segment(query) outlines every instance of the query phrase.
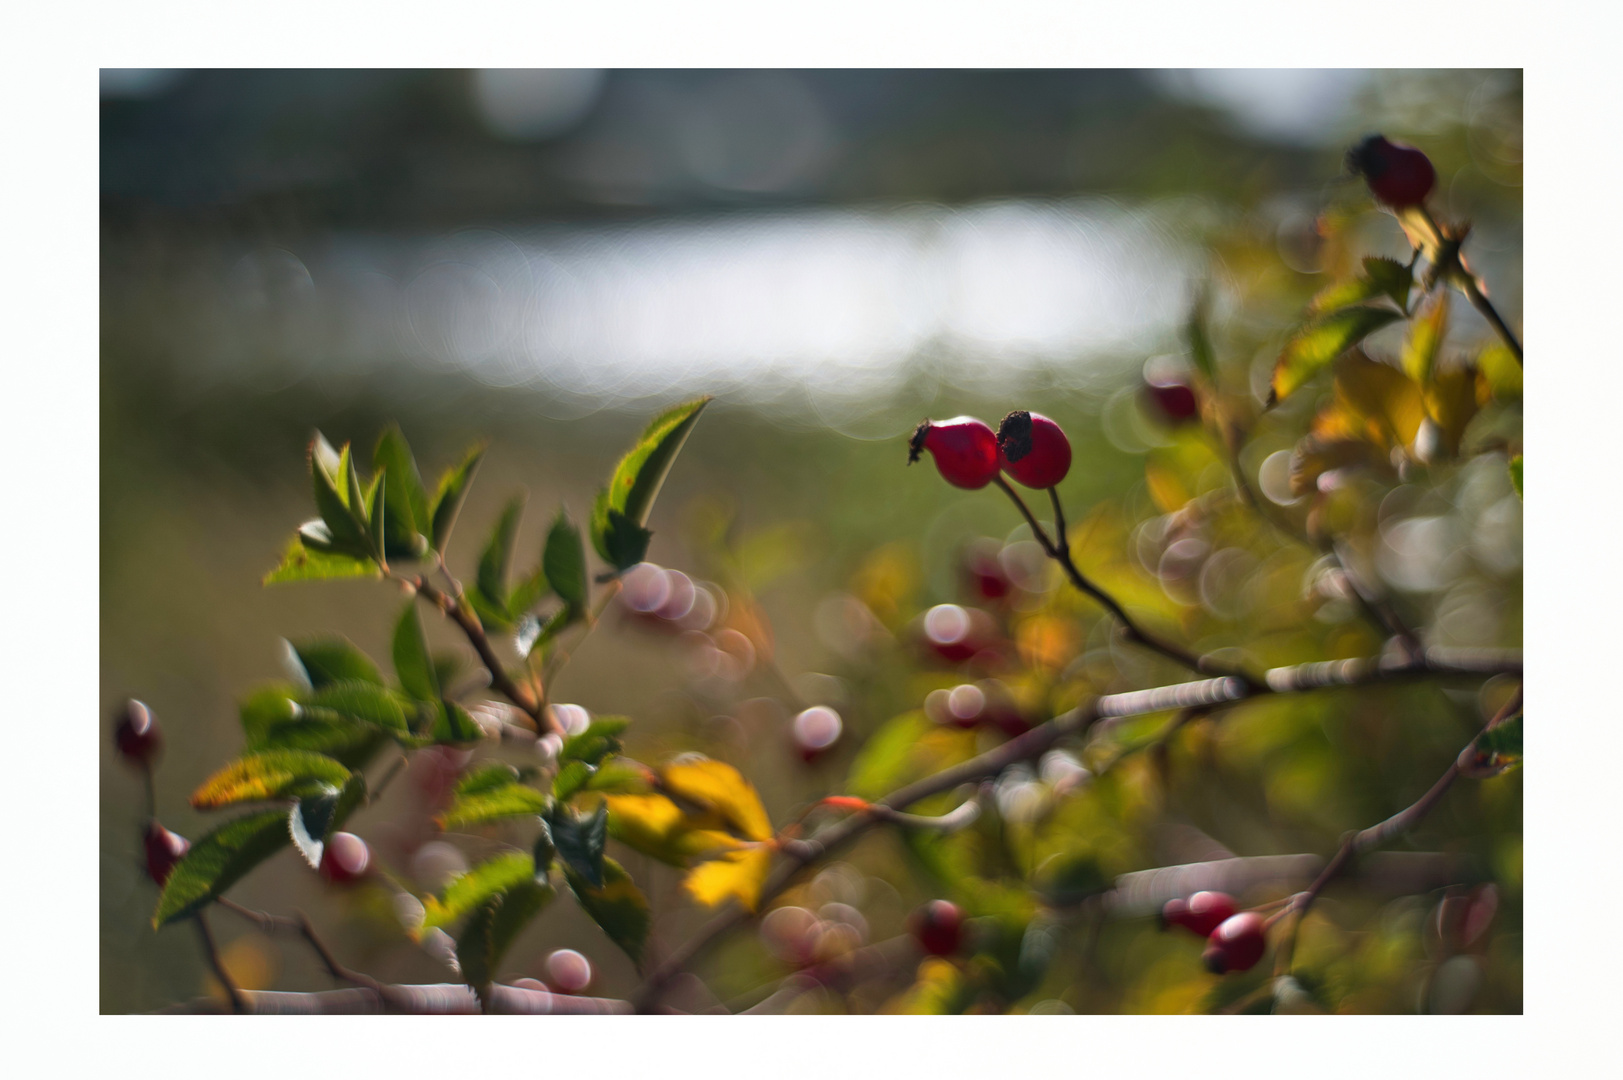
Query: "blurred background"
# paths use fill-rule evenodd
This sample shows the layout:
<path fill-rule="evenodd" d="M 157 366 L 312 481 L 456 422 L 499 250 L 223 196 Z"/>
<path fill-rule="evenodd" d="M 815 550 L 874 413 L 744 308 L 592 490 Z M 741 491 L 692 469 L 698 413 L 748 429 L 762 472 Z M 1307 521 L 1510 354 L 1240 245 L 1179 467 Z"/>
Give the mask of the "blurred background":
<path fill-rule="evenodd" d="M 676 570 L 582 645 L 556 686 L 557 699 L 636 718 L 626 752 L 644 761 L 694 748 L 735 763 L 758 785 L 775 822 L 837 790 L 866 736 L 938 691 L 979 682 L 910 646 L 926 611 L 972 601 L 992 610 L 1016 660 L 986 669 L 1033 720 L 1076 693 L 1173 681 L 1178 672 L 1115 650 L 1092 612 L 1053 598 L 1015 511 L 993 491 L 961 492 L 904 461 L 905 436 L 920 418 L 1038 409 L 1067 428 L 1077 457 L 1063 490 L 1071 517 L 1097 526 L 1104 577 L 1198 644 L 1277 664 L 1378 650 L 1311 555 L 1258 537 L 1189 533 L 1164 477 L 1180 476 L 1190 498 L 1226 483 L 1219 459 L 1194 436 L 1170 432 L 1141 407 L 1144 374 L 1186 363 L 1181 330 L 1200 283 L 1212 281 L 1225 363 L 1260 403 L 1280 341 L 1337 268 L 1319 222 L 1334 207 L 1367 252 L 1407 257 L 1401 231 L 1344 175 L 1344 148 L 1370 130 L 1421 146 L 1438 166 L 1438 209 L 1475 224 L 1466 252 L 1514 327 L 1521 315 L 1521 76 L 1519 71 L 633 71 L 629 70 L 309 71 L 101 71 L 101 723 L 130 695 L 151 704 L 169 735 L 156 802 L 163 823 L 194 839 L 211 826 L 185 796 L 241 746 L 235 704 L 259 682 L 284 678 L 282 638 L 336 631 L 382 660 L 400 597 L 376 582 L 260 587 L 294 527 L 310 515 L 304 450 L 314 430 L 368 449 L 386 422 L 400 422 L 430 483 L 475 439 L 493 440 L 449 556 L 467 577 L 503 501 L 528 490 L 519 561 L 528 569 L 558 502 L 582 518 L 619 453 L 658 407 L 704 393 L 716 395 L 660 497 L 650 558 Z M 1339 835 L 1413 801 L 1505 689 L 1378 691 L 1356 706 L 1322 702 L 1203 735 L 1188 752 L 1229 756 L 1178 794 L 1146 772 L 1119 782 L 1154 789 L 1153 814 L 1122 813 L 1098 843 L 1102 867 L 1119 874 L 1218 850 L 1329 853 Z M 1492 453 L 1381 489 L 1363 553 L 1429 642 L 1520 645 L 1520 506 Z M 1520 779 L 1487 781 L 1435 827 L 1500 905 L 1495 935 L 1452 951 L 1437 944 L 1441 893 L 1376 897 L 1352 919 L 1379 955 L 1360 956 L 1354 1011 L 1520 1011 Z M 209 992 L 192 935 L 149 928 L 156 891 L 140 870 L 141 787 L 106 747 L 101 770 L 101 1010 L 142 1012 Z M 305 907 L 357 968 L 404 982 L 455 978 L 401 935 L 385 891 L 333 891 L 287 852 L 236 888 L 238 900 L 278 912 Z M 1212 990 L 1177 946 L 1136 926 L 1043 985 L 1018 1011 L 1179 1011 Z M 356 827 L 394 874 L 426 890 L 466 856 L 428 833 L 442 762 L 426 754 Z M 940 890 L 874 842 L 808 885 L 796 904 L 860 909 L 863 941 L 897 934 L 910 907 Z M 511 952 L 511 975 L 542 978 L 548 949 L 579 948 L 596 966 L 593 993 L 628 994 L 636 972 L 572 905 L 556 903 Z M 272 941 L 222 911 L 213 923 L 244 985 L 308 990 L 328 983 L 297 942 Z M 631 855 L 626 864 L 655 901 L 657 942 L 680 941 L 697 916 L 666 869 Z M 749 941 L 714 962 L 715 992 L 742 996 L 777 972 L 770 942 Z M 809 767 L 793 754 L 789 720 L 808 704 L 832 707 L 843 719 L 840 744 Z M 801 1004 L 817 1011 L 884 1007 L 907 981 Z M 1490 338 L 1473 309 L 1455 306 L 1452 341 L 1468 353 Z M 1019 603 L 973 593 L 975 559 L 999 567 Z M 1292 446 L 1285 423 L 1259 428 L 1253 470 Z M 1064 763 L 1020 782 L 1064 789 Z M 1285 508 L 1297 501 L 1263 469 L 1264 494 Z"/>

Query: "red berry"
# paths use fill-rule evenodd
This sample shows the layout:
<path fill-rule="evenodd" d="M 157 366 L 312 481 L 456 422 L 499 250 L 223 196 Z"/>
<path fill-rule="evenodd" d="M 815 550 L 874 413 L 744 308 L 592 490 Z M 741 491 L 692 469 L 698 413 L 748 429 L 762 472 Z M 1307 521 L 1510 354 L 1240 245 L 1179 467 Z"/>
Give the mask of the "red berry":
<path fill-rule="evenodd" d="M 1189 930 L 1201 937 L 1208 937 L 1217 927 L 1235 914 L 1237 909 L 1234 900 L 1224 892 L 1200 891 L 1185 899 L 1175 899 L 1168 902 L 1162 910 L 1163 925 L 1176 925 Z"/>
<path fill-rule="evenodd" d="M 365 876 L 370 860 L 369 849 L 361 838 L 351 833 L 340 832 L 335 834 L 327 841 L 320 860 L 319 869 L 323 876 L 334 885 L 348 885 Z"/>
<path fill-rule="evenodd" d="M 1001 423 L 997 437 L 1000 467 L 1019 483 L 1035 489 L 1051 488 L 1064 479 L 1070 468 L 1072 453 L 1069 441 L 1057 424 L 1040 414 L 1020 410 L 1009 413 Z"/>
<path fill-rule="evenodd" d="M 987 424 L 973 417 L 962 416 L 936 423 L 927 419 L 918 425 L 910 440 L 909 465 L 917 460 L 924 449 L 931 453 L 942 476 L 951 484 L 968 489 L 976 489 L 986 486 L 998 473 L 998 448 L 996 436 Z"/>
<path fill-rule="evenodd" d="M 1435 168 L 1423 152 L 1411 146 L 1394 143 L 1379 135 L 1371 135 L 1347 152 L 1347 166 L 1353 172 L 1364 177 L 1371 191 L 1380 202 L 1395 208 L 1421 205 L 1436 185 Z"/>
<path fill-rule="evenodd" d="M 996 541 L 983 538 L 967 548 L 964 553 L 964 569 L 969 585 L 981 598 L 989 600 L 1002 599 L 1013 589 L 1011 579 L 999 560 L 1001 545 Z"/>
<path fill-rule="evenodd" d="M 115 743 L 121 754 L 129 760 L 147 765 L 162 747 L 161 733 L 154 715 L 146 705 L 131 698 L 121 712 L 115 728 Z"/>
<path fill-rule="evenodd" d="M 172 870 L 189 850 L 190 844 L 188 840 L 153 821 L 149 823 L 144 839 L 144 846 L 147 870 L 150 877 L 161 886 L 165 883 Z"/>
<path fill-rule="evenodd" d="M 910 929 L 922 948 L 931 955 L 942 956 L 952 955 L 958 951 L 963 940 L 964 913 L 958 906 L 948 901 L 939 899 L 931 901 L 915 911 L 910 921 Z"/>
<path fill-rule="evenodd" d="M 1245 971 L 1254 966 L 1265 952 L 1266 942 L 1263 918 L 1254 912 L 1243 912 L 1227 919 L 1211 932 L 1202 958 L 1207 968 L 1215 974 L 1223 974 L 1230 971 Z"/>
<path fill-rule="evenodd" d="M 1161 384 L 1146 383 L 1143 389 L 1143 397 L 1150 414 L 1171 426 L 1180 426 L 1198 419 L 1200 413 L 1199 400 L 1194 390 L 1185 383 L 1175 381 Z"/>

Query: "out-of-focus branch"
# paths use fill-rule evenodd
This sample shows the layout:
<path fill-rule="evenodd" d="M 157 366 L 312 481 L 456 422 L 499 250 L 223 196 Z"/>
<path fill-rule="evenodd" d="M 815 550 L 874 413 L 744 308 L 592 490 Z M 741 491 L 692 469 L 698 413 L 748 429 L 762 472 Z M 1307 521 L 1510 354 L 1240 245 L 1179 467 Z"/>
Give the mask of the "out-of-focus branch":
<path fill-rule="evenodd" d="M 443 983 L 439 984 L 380 984 L 381 991 L 361 987 L 317 992 L 241 991 L 244 1012 L 256 1014 L 356 1014 L 389 1013 L 422 1015 L 477 1014 L 483 1011 L 473 990 L 465 984 Z M 548 991 L 496 984 L 491 987 L 491 1013 L 539 1015 L 551 1014 L 588 1015 L 630 1013 L 630 1003 L 624 1000 L 555 994 Z M 205 998 L 159 1011 L 171 1013 L 205 1013 L 221 1011 L 218 1001 Z"/>
<path fill-rule="evenodd" d="M 1417 658 L 1401 662 L 1371 658 L 1271 669 L 1259 684 L 1224 677 L 1095 698 L 976 757 L 908 785 L 805 840 L 789 840 L 782 845 L 783 860 L 772 870 L 763 886 L 758 907 L 763 907 L 786 887 L 800 871 L 856 839 L 891 812 L 965 784 L 994 777 L 1013 764 L 1038 757 L 1063 737 L 1084 732 L 1099 719 L 1226 704 L 1272 694 L 1305 692 L 1323 688 L 1389 683 L 1429 677 L 1482 677 L 1498 674 L 1520 675 L 1522 664 L 1520 652 L 1433 649 Z M 652 1011 L 666 984 L 725 934 L 755 916 L 733 904 L 721 911 L 653 969 L 631 1000 L 639 1012 Z"/>
<path fill-rule="evenodd" d="M 498 657 L 477 616 L 470 607 L 432 584 L 424 575 L 408 581 L 419 594 L 437 607 L 461 629 L 490 675 L 491 685 L 529 717 L 537 732 L 549 731 L 561 735 L 565 733 L 533 692 L 513 681 Z"/>
<path fill-rule="evenodd" d="M 1192 671 L 1203 674 L 1228 676 L 1255 685 L 1256 679 L 1246 671 L 1214 660 L 1208 656 L 1198 656 L 1146 630 L 1138 624 L 1114 598 L 1084 575 L 1075 564 L 1067 539 L 1056 543 L 1047 533 L 1023 499 L 999 474 L 991 481 L 1005 492 L 1024 516 L 1036 539 L 1047 555 L 1061 566 L 1072 585 L 1104 607 L 1120 624 L 1127 639 L 1163 656 Z M 1051 497 L 1058 508 L 1058 495 L 1050 489 Z"/>
<path fill-rule="evenodd" d="M 1426 205 L 1422 204 L 1415 209 L 1420 218 L 1430 229 L 1434 246 L 1429 253 L 1434 261 L 1427 284 L 1438 279 L 1456 284 L 1488 322 L 1510 350 L 1520 366 L 1523 362 L 1523 346 L 1488 298 L 1479 279 L 1466 265 L 1460 250 L 1469 228 L 1469 224 L 1447 228 L 1440 224 Z"/>
<path fill-rule="evenodd" d="M 221 960 L 215 941 L 203 913 L 199 912 L 194 919 L 209 967 L 224 989 L 233 1011 L 239 1013 L 251 1011 L 245 996 L 247 992 L 238 988 Z"/>

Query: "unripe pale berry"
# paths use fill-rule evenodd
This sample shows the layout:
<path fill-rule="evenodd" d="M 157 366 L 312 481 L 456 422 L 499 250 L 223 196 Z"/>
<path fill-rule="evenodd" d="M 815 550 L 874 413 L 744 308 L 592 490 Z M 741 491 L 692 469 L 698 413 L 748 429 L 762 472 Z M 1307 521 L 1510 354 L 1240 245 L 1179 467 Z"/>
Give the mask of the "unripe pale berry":
<path fill-rule="evenodd" d="M 1008 414 L 1001 423 L 997 436 L 1000 468 L 1022 485 L 1037 489 L 1051 488 L 1064 479 L 1070 468 L 1072 453 L 1069 441 L 1057 424 L 1042 415 L 1019 409 Z"/>
<path fill-rule="evenodd" d="M 844 725 L 838 712 L 826 706 L 813 706 L 797 714 L 791 725 L 792 740 L 797 752 L 806 763 L 812 763 L 820 757 L 838 741 Z"/>
<path fill-rule="evenodd" d="M 319 870 L 326 879 L 336 885 L 348 885 L 365 876 L 370 862 L 369 848 L 361 838 L 351 833 L 341 832 L 335 834 L 327 841 L 320 860 Z"/>
<path fill-rule="evenodd" d="M 144 839 L 146 865 L 149 876 L 160 886 L 164 885 L 175 866 L 189 850 L 190 844 L 187 839 L 163 827 L 153 820 L 148 826 Z"/>
<path fill-rule="evenodd" d="M 1346 163 L 1351 172 L 1363 176 L 1376 199 L 1393 208 L 1421 205 L 1435 186 L 1436 178 L 1434 167 L 1425 154 L 1414 147 L 1392 142 L 1379 135 L 1370 135 L 1347 152 Z"/>
<path fill-rule="evenodd" d="M 1243 912 L 1229 918 L 1212 931 L 1202 958 L 1207 968 L 1215 974 L 1248 970 L 1260 960 L 1267 948 L 1263 918 L 1254 912 Z"/>
<path fill-rule="evenodd" d="M 560 949 L 551 953 L 546 960 L 547 976 L 556 991 L 566 994 L 578 994 L 589 986 L 593 976 L 592 966 L 584 955 L 574 950 Z"/>
<path fill-rule="evenodd" d="M 933 900 L 916 910 L 910 918 L 910 929 L 923 950 L 931 955 L 946 956 L 956 953 L 963 943 L 964 913 L 958 906 L 945 899 Z"/>
<path fill-rule="evenodd" d="M 1201 937 L 1207 937 L 1221 924 L 1236 914 L 1237 908 L 1235 902 L 1228 894 L 1211 891 L 1200 891 L 1187 898 L 1176 898 L 1170 901 L 1162 909 L 1162 925 L 1175 925 L 1187 929 Z"/>
<path fill-rule="evenodd" d="M 986 486 L 997 475 L 999 464 L 997 438 L 988 424 L 973 417 L 962 416 L 942 421 L 925 420 L 918 425 L 910 439 L 909 464 L 917 460 L 923 451 L 930 451 L 942 476 L 950 483 L 961 488 L 976 489 Z"/>
<path fill-rule="evenodd" d="M 162 739 L 160 729 L 153 712 L 143 703 L 130 698 L 121 711 L 115 727 L 115 742 L 119 751 L 127 760 L 147 765 L 162 747 Z"/>

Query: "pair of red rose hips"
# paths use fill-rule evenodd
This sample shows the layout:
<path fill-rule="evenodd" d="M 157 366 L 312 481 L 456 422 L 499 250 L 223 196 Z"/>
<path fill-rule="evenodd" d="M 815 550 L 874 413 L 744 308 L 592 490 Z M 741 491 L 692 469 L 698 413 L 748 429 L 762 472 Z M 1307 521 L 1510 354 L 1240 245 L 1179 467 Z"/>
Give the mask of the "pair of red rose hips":
<path fill-rule="evenodd" d="M 1058 484 L 1067 475 L 1073 454 L 1067 437 L 1052 419 L 1021 409 L 1006 415 L 996 433 L 983 421 L 966 415 L 935 423 L 927 419 L 919 424 L 910 439 L 909 463 L 916 462 L 923 451 L 929 450 L 942 476 L 954 486 L 976 490 L 989 484 L 1001 470 L 1026 487 L 1045 490 Z"/>
<path fill-rule="evenodd" d="M 1237 912 L 1233 898 L 1227 894 L 1213 891 L 1200 891 L 1185 899 L 1176 898 L 1167 902 L 1161 911 L 1162 925 L 1176 925 L 1207 939 L 1207 945 L 1202 955 L 1206 967 L 1215 974 L 1248 970 L 1260 960 L 1266 949 L 1265 922 L 1254 912 Z"/>

